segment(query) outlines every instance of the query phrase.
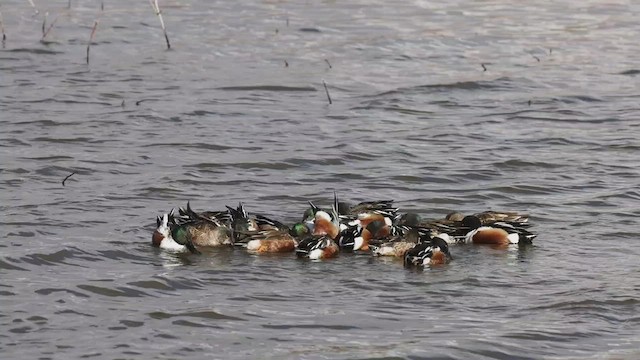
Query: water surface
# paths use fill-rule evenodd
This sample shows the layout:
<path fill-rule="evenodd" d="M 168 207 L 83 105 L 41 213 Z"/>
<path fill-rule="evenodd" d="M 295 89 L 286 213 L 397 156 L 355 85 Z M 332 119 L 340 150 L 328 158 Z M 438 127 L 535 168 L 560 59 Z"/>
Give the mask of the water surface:
<path fill-rule="evenodd" d="M 97 2 L 37 2 L 37 15 L 27 1 L 7 0 L 0 5 L 7 38 L 0 53 L 0 206 L 2 210 L 0 254 L 0 348 L 5 358 L 153 358 L 296 359 L 300 358 L 561 359 L 634 359 L 640 356 L 640 289 L 638 235 L 640 105 L 638 42 L 640 6 L 608 1 L 566 2 L 451 1 L 253 2 L 161 1 L 172 49 L 168 52 L 158 20 L 146 2 L 109 1 L 102 13 Z M 533 248 L 500 250 L 478 247 L 452 247 L 455 260 L 449 266 L 410 272 L 395 261 L 348 253 L 326 262 L 303 262 L 292 255 L 254 256 L 240 250 L 218 249 L 199 256 L 167 254 L 149 246 L 155 216 L 190 202 L 196 210 L 214 210 L 243 201 L 249 210 L 293 222 L 303 213 L 307 199 L 328 205 L 334 190 L 345 200 L 394 199 L 401 209 L 418 211 L 425 217 L 442 217 L 449 211 L 516 210 L 530 213 L 538 237 Z M 100 20 L 86 65 L 86 47 L 95 19 Z M 41 29 L 45 12 L 48 24 L 55 23 L 43 41 Z M 328 102 L 322 82 L 326 81 L 333 103 Z"/>

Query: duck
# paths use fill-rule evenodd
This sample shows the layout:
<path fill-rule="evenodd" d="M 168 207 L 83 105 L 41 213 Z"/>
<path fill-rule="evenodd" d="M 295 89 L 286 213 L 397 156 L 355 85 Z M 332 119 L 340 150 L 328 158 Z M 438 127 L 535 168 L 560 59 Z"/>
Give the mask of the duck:
<path fill-rule="evenodd" d="M 223 221 L 219 220 L 215 217 L 205 216 L 192 210 L 188 203 L 187 211 L 181 216 L 176 219 L 171 212 L 169 216 L 169 223 L 170 233 L 172 237 L 177 243 L 182 244 L 190 243 L 197 247 L 205 247 L 228 246 L 233 244 L 231 228 Z"/>
<path fill-rule="evenodd" d="M 304 211 L 302 219 L 299 224 L 303 224 L 305 226 L 312 232 L 315 230 L 315 226 L 316 214 L 319 212 L 323 212 L 327 214 L 332 214 L 332 208 L 339 208 L 341 203 L 337 202 L 337 196 L 334 191 L 334 203 L 330 209 L 323 209 L 315 205 L 312 201 L 308 200 L 309 207 Z M 339 217 L 336 215 L 336 219 Z"/>
<path fill-rule="evenodd" d="M 525 227 L 529 225 L 529 215 L 521 213 L 505 211 L 506 212 L 487 211 L 474 214 L 474 216 L 478 217 L 483 225 L 499 222 L 509 223 L 513 225 L 519 225 Z"/>
<path fill-rule="evenodd" d="M 400 216 L 397 223 L 400 228 L 411 228 L 415 227 L 425 229 L 427 229 L 432 232 L 434 236 L 440 233 L 446 233 L 450 234 L 458 232 L 458 230 L 462 225 L 461 221 L 464 217 L 463 213 L 455 212 L 448 213 L 444 218 L 438 219 L 422 219 L 419 214 L 412 212 L 408 212 Z"/>
<path fill-rule="evenodd" d="M 399 209 L 393 206 L 393 200 L 383 200 L 379 201 L 365 201 L 352 206 L 344 202 L 339 203 L 338 213 L 342 223 L 345 223 L 349 226 L 357 225 L 365 230 L 370 223 L 377 222 L 383 224 L 383 228 L 388 228 L 391 232 L 395 232 L 393 225 L 399 218 L 398 211 Z"/>
<path fill-rule="evenodd" d="M 231 217 L 231 227 L 233 234 L 233 245 L 245 247 L 250 252 L 261 254 L 264 253 L 293 252 L 298 244 L 298 240 L 310 233 L 308 227 L 302 223 L 296 223 L 290 228 L 281 222 L 260 214 L 255 214 L 249 215 L 241 201 L 236 209 L 226 206 Z"/>
<path fill-rule="evenodd" d="M 338 198 L 336 193 L 334 191 L 334 199 L 331 210 L 322 210 L 316 207 L 313 220 L 309 227 L 312 232 L 312 236 L 318 237 L 323 236 L 329 236 L 333 241 L 337 240 L 341 232 L 346 229 L 346 225 L 340 223 L 340 220 L 338 212 Z"/>
<path fill-rule="evenodd" d="M 312 231 L 313 231 L 314 222 L 316 213 L 321 210 L 313 202 L 309 201 L 308 201 L 309 207 L 304 212 L 301 221 L 299 223 L 304 225 Z M 330 210 L 325 210 L 325 212 L 330 212 Z"/>
<path fill-rule="evenodd" d="M 355 205 L 352 205 L 344 201 L 338 201 L 336 193 L 334 191 L 334 202 L 333 206 L 336 210 L 341 231 L 345 230 L 347 227 L 358 224 L 365 228 L 370 222 L 387 219 L 388 223 L 397 218 L 398 208 L 393 206 L 393 200 L 367 201 L 361 202 Z M 310 207 L 303 213 L 302 223 L 306 224 L 313 232 L 316 214 L 321 211 L 331 215 L 331 209 L 322 209 L 318 207 L 309 200 Z"/>
<path fill-rule="evenodd" d="M 308 235 L 310 230 L 302 224 L 295 224 L 290 228 L 280 222 L 272 220 L 263 216 L 258 216 L 257 221 L 259 230 L 244 232 L 241 240 L 237 241 L 233 244 L 245 246 L 248 251 L 259 254 L 264 253 L 272 253 L 293 252 L 298 245 L 299 240 Z"/>
<path fill-rule="evenodd" d="M 465 216 L 463 213 L 455 211 L 448 213 L 443 219 L 435 219 L 423 220 L 418 213 L 409 212 L 402 214 L 399 220 L 399 225 L 424 226 L 435 225 L 456 226 L 460 225 Z M 496 222 L 505 222 L 515 224 L 527 224 L 523 226 L 528 226 L 529 215 L 511 211 L 486 211 L 472 214 L 472 215 L 478 217 L 483 225 L 484 225 Z"/>
<path fill-rule="evenodd" d="M 366 217 L 375 214 L 391 217 L 395 216 L 399 209 L 393 206 L 393 200 L 381 200 L 377 201 L 364 201 L 352 206 L 348 203 L 342 201 L 338 203 L 338 214 L 344 216 L 349 216 Z"/>
<path fill-rule="evenodd" d="M 231 215 L 228 210 L 216 211 L 204 211 L 196 213 L 197 212 L 193 211 L 190 205 L 190 203 L 188 200 L 186 208 L 180 207 L 179 210 L 179 217 L 187 219 L 191 217 L 207 218 L 209 219 L 225 225 L 226 226 L 230 226 L 232 220 Z"/>
<path fill-rule="evenodd" d="M 337 256 L 339 252 L 339 248 L 335 241 L 330 237 L 325 235 L 323 236 L 315 236 L 311 235 L 301 240 L 296 248 L 296 255 L 301 258 L 307 258 L 312 260 L 329 259 Z"/>
<path fill-rule="evenodd" d="M 407 251 L 408 251 L 415 247 L 419 243 L 431 241 L 432 235 L 431 230 L 423 228 L 403 226 L 401 233 L 394 236 L 388 239 L 375 241 L 370 243 L 371 253 L 374 256 L 390 256 L 398 258 L 403 258 Z"/>
<path fill-rule="evenodd" d="M 232 233 L 232 239 L 234 243 L 241 244 L 245 243 L 248 239 L 247 233 L 255 232 L 259 230 L 258 224 L 255 218 L 250 218 L 247 212 L 244 207 L 244 205 L 241 201 L 235 209 L 229 206 L 226 206 L 231 218 L 230 226 Z"/>
<path fill-rule="evenodd" d="M 527 230 L 523 227 L 518 227 L 511 222 L 497 221 L 484 225 L 482 219 L 476 215 L 470 215 L 463 218 L 462 223 L 469 230 L 464 237 L 465 243 L 482 244 L 486 244 L 498 246 L 506 246 L 512 244 L 530 244 L 537 235 Z"/>
<path fill-rule="evenodd" d="M 436 236 L 429 241 L 416 244 L 413 248 L 407 251 L 404 256 L 404 263 L 405 267 L 409 268 L 413 267 L 420 268 L 427 266 L 431 266 L 442 265 L 450 262 L 453 258 L 450 253 L 447 241 L 440 236 Z"/>
<path fill-rule="evenodd" d="M 387 217 L 383 220 L 376 220 L 368 223 L 363 227 L 361 223 L 351 223 L 346 229 L 341 232 L 338 240 L 338 244 L 341 249 L 352 251 L 366 251 L 370 250 L 370 242 L 377 240 L 388 239 L 391 235 L 396 233 L 396 230 L 391 222 Z"/>
<path fill-rule="evenodd" d="M 294 252 L 298 244 L 298 240 L 287 231 L 275 229 L 271 229 L 267 230 L 262 230 L 254 232 L 248 236 L 250 240 L 246 243 L 246 249 L 250 252 L 261 254 L 266 253 L 275 253 Z"/>
<path fill-rule="evenodd" d="M 159 248 L 173 252 L 184 252 L 189 251 L 192 253 L 199 253 L 191 241 L 185 240 L 182 244 L 173 239 L 170 223 L 173 219 L 173 208 L 170 213 L 166 213 L 156 218 L 156 222 L 157 226 L 152 235 L 152 245 Z"/>
<path fill-rule="evenodd" d="M 231 219 L 230 226 L 232 230 L 234 243 L 241 245 L 246 244 L 250 239 L 250 235 L 251 235 L 258 231 L 272 230 L 276 230 L 288 233 L 289 229 L 287 226 L 280 222 L 259 214 L 249 214 L 246 210 L 243 203 L 241 201 L 237 207 L 238 208 L 227 207 Z M 294 228 L 298 231 L 303 231 L 304 226 Z"/>
<path fill-rule="evenodd" d="M 451 212 L 441 219 L 435 219 L 423 220 L 418 214 L 409 212 L 400 217 L 398 223 L 398 227 L 409 226 L 415 226 L 430 229 L 434 236 L 438 234 L 445 233 L 449 235 L 448 240 L 450 244 L 466 242 L 465 238 L 468 232 L 473 229 L 463 222 L 465 215 L 459 212 Z M 484 211 L 468 216 L 473 216 L 479 219 L 482 226 L 487 226 L 494 223 L 504 223 L 517 228 L 522 228 L 529 227 L 528 219 L 528 215 L 515 212 Z"/>

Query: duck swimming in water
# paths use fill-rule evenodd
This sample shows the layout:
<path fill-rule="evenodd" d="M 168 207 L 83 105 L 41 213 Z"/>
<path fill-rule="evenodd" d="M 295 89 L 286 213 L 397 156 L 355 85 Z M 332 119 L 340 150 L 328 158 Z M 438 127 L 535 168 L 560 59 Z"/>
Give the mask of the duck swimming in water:
<path fill-rule="evenodd" d="M 510 223 L 499 221 L 494 222 L 487 225 L 483 225 L 482 221 L 477 215 L 471 215 L 465 217 L 462 221 L 463 225 L 469 230 L 464 238 L 466 243 L 481 244 L 486 244 L 500 246 L 504 246 L 512 244 L 531 244 L 532 240 L 538 236 L 521 227 L 518 227 Z"/>
<path fill-rule="evenodd" d="M 328 236 L 311 236 L 301 240 L 296 249 L 296 253 L 298 257 L 308 258 L 312 260 L 325 259 L 332 258 L 338 255 L 340 249 L 333 239 Z"/>
<path fill-rule="evenodd" d="M 192 252 L 198 253 L 197 247 L 206 247 L 227 246 L 232 244 L 231 232 L 230 228 L 220 221 L 213 217 L 204 216 L 192 210 L 188 204 L 187 210 L 181 212 L 181 216 L 176 218 L 173 211 L 158 218 L 157 227 L 153 235 L 153 243 L 162 248 L 176 248 L 172 241 L 185 247 Z"/>
<path fill-rule="evenodd" d="M 422 268 L 426 266 L 433 266 L 445 264 L 452 260 L 452 257 L 449 251 L 448 245 L 444 238 L 436 236 L 431 239 L 430 241 L 417 244 L 411 249 L 404 254 L 404 263 L 405 267 L 413 267 Z"/>
<path fill-rule="evenodd" d="M 180 244 L 173 239 L 169 225 L 169 217 L 173 215 L 173 209 L 170 213 L 166 213 L 161 216 L 158 216 L 156 220 L 157 226 L 152 236 L 152 245 L 153 245 L 162 249 L 175 252 L 181 252 L 190 251 L 196 253 L 198 252 L 192 244 L 190 244 L 191 249 L 187 248 L 186 244 Z"/>

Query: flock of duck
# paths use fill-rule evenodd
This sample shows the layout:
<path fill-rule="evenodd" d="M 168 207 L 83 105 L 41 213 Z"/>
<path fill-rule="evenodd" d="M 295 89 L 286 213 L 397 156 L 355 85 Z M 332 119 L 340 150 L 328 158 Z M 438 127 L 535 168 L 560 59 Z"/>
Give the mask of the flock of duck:
<path fill-rule="evenodd" d="M 151 236 L 153 245 L 169 251 L 199 253 L 202 247 L 233 246 L 246 248 L 249 252 L 260 254 L 265 253 L 295 252 L 297 256 L 312 259 L 325 259 L 335 257 L 341 252 L 369 252 L 375 256 L 391 256 L 403 259 L 405 267 L 420 267 L 444 264 L 452 260 L 449 244 L 484 244 L 496 247 L 506 247 L 530 244 L 537 235 L 528 230 L 530 226 L 528 215 L 512 212 L 487 211 L 466 216 L 457 212 L 449 214 L 444 219 L 424 220 L 416 213 L 400 213 L 398 208 L 393 206 L 393 201 L 377 201 L 363 202 L 353 206 L 339 201 L 335 194 L 331 209 L 323 209 L 309 202 L 309 207 L 304 213 L 301 221 L 291 226 L 258 214 L 249 214 L 241 203 L 235 208 L 227 206 L 227 210 L 195 212 L 187 202 L 187 208 L 179 208 L 178 215 L 172 211 L 157 217 L 157 227 Z"/>

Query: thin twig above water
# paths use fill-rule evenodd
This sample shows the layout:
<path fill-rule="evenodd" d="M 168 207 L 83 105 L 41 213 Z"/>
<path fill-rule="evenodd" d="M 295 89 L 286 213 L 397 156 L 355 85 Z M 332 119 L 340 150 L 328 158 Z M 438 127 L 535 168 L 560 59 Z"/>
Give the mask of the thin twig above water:
<path fill-rule="evenodd" d="M 28 0 L 29 3 L 34 10 L 35 12 L 34 16 L 35 15 L 39 14 L 39 11 L 36 6 L 34 2 L 32 1 L 34 0 Z"/>
<path fill-rule="evenodd" d="M 76 174 L 76 172 L 72 172 L 72 173 L 66 176 L 62 181 L 62 185 L 65 186 L 65 183 L 67 179 L 68 179 L 75 174 Z"/>
<path fill-rule="evenodd" d="M 2 46 L 4 47 L 6 40 L 6 35 L 4 27 L 2 14 L 0 11 L 0 29 L 2 33 Z"/>
<path fill-rule="evenodd" d="M 93 41 L 100 19 L 104 11 L 104 2 L 102 2 L 100 11 L 94 23 L 87 46 L 86 51 L 86 61 L 87 65 L 88 65 L 90 61 L 90 56 L 89 58 L 90 52 L 90 48 L 91 44 Z"/>
<path fill-rule="evenodd" d="M 171 49 L 171 47 L 167 32 L 160 8 L 159 7 L 158 0 L 149 0 L 152 7 L 154 11 L 158 17 L 163 31 L 167 46 L 167 49 Z"/>
<path fill-rule="evenodd" d="M 323 80 L 322 80 L 325 91 L 330 105 L 331 103 L 332 105 L 332 100 L 330 96 L 328 88 L 326 82 Z"/>

